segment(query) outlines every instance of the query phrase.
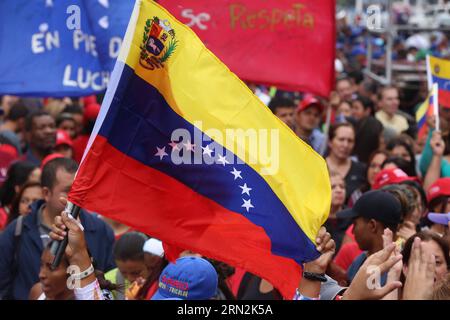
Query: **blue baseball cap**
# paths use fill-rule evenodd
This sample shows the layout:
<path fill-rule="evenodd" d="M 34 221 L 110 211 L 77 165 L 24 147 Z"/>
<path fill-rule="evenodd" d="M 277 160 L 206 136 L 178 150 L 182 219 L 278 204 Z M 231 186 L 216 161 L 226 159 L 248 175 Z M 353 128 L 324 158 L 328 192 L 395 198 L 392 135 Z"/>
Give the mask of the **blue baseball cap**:
<path fill-rule="evenodd" d="M 428 213 L 428 219 L 433 222 L 438 224 L 447 225 L 450 221 L 450 212 L 446 213 L 430 213 L 432 212 Z"/>
<path fill-rule="evenodd" d="M 218 278 L 217 273 L 211 263 L 202 258 L 192 256 L 188 256 L 177 259 L 175 263 L 171 263 L 163 270 L 159 279 L 158 290 L 152 298 L 152 300 L 174 300 L 178 299 L 185 300 L 207 300 L 216 295 L 218 284 Z"/>

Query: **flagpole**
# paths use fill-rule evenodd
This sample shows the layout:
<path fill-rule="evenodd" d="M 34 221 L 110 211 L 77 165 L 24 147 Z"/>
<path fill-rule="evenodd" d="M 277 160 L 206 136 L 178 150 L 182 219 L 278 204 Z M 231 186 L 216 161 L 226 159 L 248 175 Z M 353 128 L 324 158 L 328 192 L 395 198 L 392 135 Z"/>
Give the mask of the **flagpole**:
<path fill-rule="evenodd" d="M 54 256 L 54 259 L 52 263 L 51 267 L 54 271 L 59 265 L 65 252 L 68 242 L 68 233 L 64 238 L 63 240 L 53 242 L 50 251 Z M 70 217 L 71 216 L 75 219 L 77 219 L 79 215 L 81 208 L 78 206 L 69 201 L 68 201 L 64 210 L 69 216 Z"/>
<path fill-rule="evenodd" d="M 325 136 L 323 144 L 320 147 L 319 153 L 321 156 L 325 156 L 324 155 L 327 147 L 329 131 L 331 123 L 331 117 L 332 109 L 331 111 L 332 106 L 330 105 L 328 105 L 326 117 L 326 122 L 324 128 L 324 136 Z"/>
<path fill-rule="evenodd" d="M 430 60 L 430 56 L 428 53 L 426 56 L 426 61 L 427 75 L 428 91 L 430 91 L 432 89 L 433 85 L 432 76 Z"/>
<path fill-rule="evenodd" d="M 438 91 L 439 93 L 438 87 L 438 83 L 434 83 L 433 86 L 433 104 L 435 119 L 435 127 L 436 131 L 440 131 L 440 123 L 439 112 L 439 108 Z"/>

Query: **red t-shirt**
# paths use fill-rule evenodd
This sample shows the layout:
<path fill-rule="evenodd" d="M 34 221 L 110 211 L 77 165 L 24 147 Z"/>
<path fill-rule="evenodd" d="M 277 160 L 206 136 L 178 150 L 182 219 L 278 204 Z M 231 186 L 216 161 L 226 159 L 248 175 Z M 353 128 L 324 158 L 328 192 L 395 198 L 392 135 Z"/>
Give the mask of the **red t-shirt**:
<path fill-rule="evenodd" d="M 7 222 L 8 216 L 7 212 L 6 211 L 2 206 L 0 209 L 0 230 L 3 230 L 5 227 Z"/>
<path fill-rule="evenodd" d="M 355 239 L 355 237 L 353 233 L 354 224 L 352 223 L 348 228 L 345 233 L 345 235 L 346 235 L 352 239 L 353 241 L 357 241 Z"/>

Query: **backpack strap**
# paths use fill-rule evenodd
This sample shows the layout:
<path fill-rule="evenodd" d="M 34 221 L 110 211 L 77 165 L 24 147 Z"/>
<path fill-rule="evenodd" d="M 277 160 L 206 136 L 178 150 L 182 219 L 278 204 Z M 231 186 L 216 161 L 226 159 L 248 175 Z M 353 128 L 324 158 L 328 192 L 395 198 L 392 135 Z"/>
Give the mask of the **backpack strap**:
<path fill-rule="evenodd" d="M 25 216 L 21 215 L 17 218 L 17 220 L 15 228 L 13 245 L 14 251 L 14 257 L 12 265 L 13 267 L 13 279 L 14 279 L 17 273 L 18 269 L 18 264 L 20 248 L 21 236 L 23 228 L 23 221 L 24 217 Z"/>
<path fill-rule="evenodd" d="M 21 235 L 23 227 L 23 220 L 24 216 L 22 215 L 20 215 L 17 219 L 17 221 L 14 234 L 15 240 L 19 239 Z"/>
<path fill-rule="evenodd" d="M 18 262 L 21 236 L 23 228 L 23 222 L 24 216 L 21 215 L 17 218 L 14 232 L 13 243 L 13 260 L 11 266 L 11 282 L 6 290 L 5 289 L 6 295 L 1 299 L 14 299 L 13 292 L 13 288 L 14 280 L 16 277 L 18 272 L 19 266 Z"/>

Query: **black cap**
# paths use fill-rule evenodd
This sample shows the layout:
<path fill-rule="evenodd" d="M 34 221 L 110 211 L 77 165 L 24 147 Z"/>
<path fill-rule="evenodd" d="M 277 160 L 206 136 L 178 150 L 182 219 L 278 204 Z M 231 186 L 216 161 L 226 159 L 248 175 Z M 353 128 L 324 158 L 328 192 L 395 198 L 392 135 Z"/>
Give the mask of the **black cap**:
<path fill-rule="evenodd" d="M 390 193 L 379 190 L 375 190 L 363 194 L 356 202 L 352 208 L 341 211 L 337 215 L 338 218 L 350 218 L 363 217 L 367 219 L 373 219 L 387 225 L 398 225 L 401 220 L 401 205 L 398 199 Z"/>

